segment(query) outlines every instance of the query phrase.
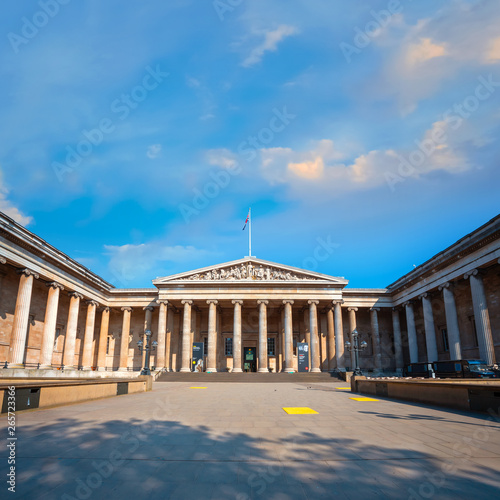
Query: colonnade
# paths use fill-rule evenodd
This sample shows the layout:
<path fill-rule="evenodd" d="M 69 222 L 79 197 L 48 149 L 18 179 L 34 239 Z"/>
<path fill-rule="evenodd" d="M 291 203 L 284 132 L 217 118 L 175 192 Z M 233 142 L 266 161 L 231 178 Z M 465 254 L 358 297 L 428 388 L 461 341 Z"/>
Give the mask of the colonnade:
<path fill-rule="evenodd" d="M 483 272 L 479 269 L 474 269 L 464 273 L 463 278 L 469 280 L 480 358 L 490 365 L 496 363 L 493 339 L 483 279 Z M 430 293 L 426 292 L 418 296 L 418 298 L 409 300 L 403 303 L 406 314 L 410 362 L 415 363 L 419 361 L 416 325 L 415 320 L 414 307 L 417 301 L 421 301 L 423 312 L 425 336 L 427 355 L 427 362 L 433 362 L 438 360 L 438 354 L 436 340 L 436 333 Z M 454 282 L 444 282 L 437 287 L 442 296 L 445 308 L 445 314 L 450 356 L 450 359 L 462 359 L 462 350 L 459 324 L 455 297 Z M 398 312 L 393 310 L 394 330 L 400 332 Z"/>

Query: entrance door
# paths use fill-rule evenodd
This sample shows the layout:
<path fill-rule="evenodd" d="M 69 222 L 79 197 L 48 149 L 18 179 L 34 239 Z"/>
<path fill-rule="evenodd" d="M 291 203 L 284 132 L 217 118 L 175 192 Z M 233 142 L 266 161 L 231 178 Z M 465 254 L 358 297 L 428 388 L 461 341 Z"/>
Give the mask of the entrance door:
<path fill-rule="evenodd" d="M 257 371 L 256 348 L 257 347 L 247 347 L 245 348 L 244 349 L 244 358 L 243 371 L 246 372 L 255 372 Z"/>

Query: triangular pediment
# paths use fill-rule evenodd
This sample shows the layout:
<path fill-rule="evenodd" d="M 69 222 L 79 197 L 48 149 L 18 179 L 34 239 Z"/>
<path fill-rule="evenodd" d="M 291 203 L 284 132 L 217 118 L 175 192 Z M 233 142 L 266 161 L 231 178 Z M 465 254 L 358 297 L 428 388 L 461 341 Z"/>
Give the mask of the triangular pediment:
<path fill-rule="evenodd" d="M 251 257 L 245 258 L 220 264 L 160 278 L 153 280 L 153 284 L 158 285 L 163 283 L 180 282 L 212 283 L 215 282 L 253 282 L 257 281 L 274 282 L 308 282 L 313 281 L 333 283 L 344 285 L 348 283 L 344 278 L 331 276 L 290 266 L 275 263 Z"/>

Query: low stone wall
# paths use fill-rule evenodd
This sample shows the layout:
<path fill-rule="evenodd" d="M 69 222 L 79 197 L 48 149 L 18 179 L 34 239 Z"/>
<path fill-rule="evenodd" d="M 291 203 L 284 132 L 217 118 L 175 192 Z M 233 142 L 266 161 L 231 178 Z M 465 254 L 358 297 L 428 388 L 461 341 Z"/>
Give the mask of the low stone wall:
<path fill-rule="evenodd" d="M 436 380 L 424 379 L 420 380 L 410 379 L 397 379 L 393 380 L 375 379 L 369 379 L 365 377 L 351 377 L 351 391 L 362 394 L 399 399 L 414 402 L 442 406 L 456 409 L 489 412 L 498 412 L 500 408 L 500 381 L 486 380 Z"/>
<path fill-rule="evenodd" d="M 0 383 L 0 399 L 2 403 L 1 413 L 7 413 L 7 397 L 10 387 L 14 386 L 16 394 L 16 412 L 28 409 L 45 408 L 115 396 L 150 391 L 152 387 L 153 378 L 149 376 L 142 376 L 134 380 L 126 379 L 102 380 L 88 380 L 35 379 L 25 380 L 16 378 L 12 379 L 2 379 Z"/>
<path fill-rule="evenodd" d="M 67 369 L 66 370 L 48 369 L 26 369 L 22 368 L 16 369 L 5 368 L 0 370 L 0 384 L 5 378 L 36 379 L 44 378 L 77 379 L 137 379 L 140 375 L 141 371 L 99 371 Z"/>

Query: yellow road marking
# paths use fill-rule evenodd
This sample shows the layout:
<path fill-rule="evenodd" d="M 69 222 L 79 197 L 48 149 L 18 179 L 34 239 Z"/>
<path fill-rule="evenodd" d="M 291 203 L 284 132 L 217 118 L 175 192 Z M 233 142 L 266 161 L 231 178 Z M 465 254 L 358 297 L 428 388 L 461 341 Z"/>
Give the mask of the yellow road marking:
<path fill-rule="evenodd" d="M 349 387 L 337 387 L 334 389 L 343 390 L 351 390 L 351 388 Z"/>
<path fill-rule="evenodd" d="M 380 400 L 372 398 L 366 397 L 352 397 L 348 399 L 351 399 L 357 401 L 380 401 Z"/>
<path fill-rule="evenodd" d="M 190 389 L 207 389 L 207 387 L 190 387 Z"/>
<path fill-rule="evenodd" d="M 317 414 L 319 413 L 315 411 L 310 408 L 306 407 L 284 407 L 283 410 L 288 414 Z"/>

